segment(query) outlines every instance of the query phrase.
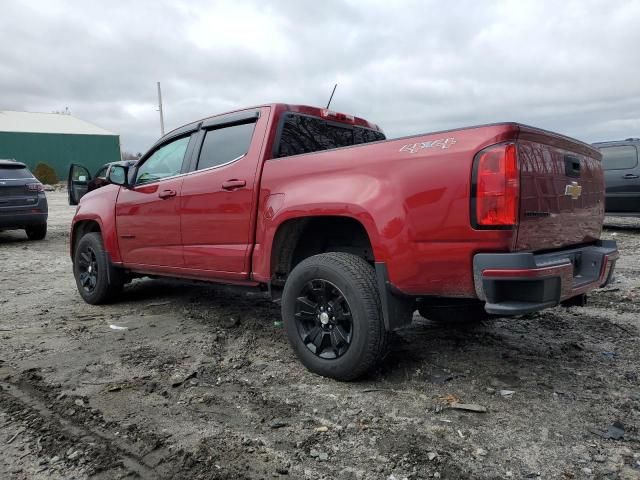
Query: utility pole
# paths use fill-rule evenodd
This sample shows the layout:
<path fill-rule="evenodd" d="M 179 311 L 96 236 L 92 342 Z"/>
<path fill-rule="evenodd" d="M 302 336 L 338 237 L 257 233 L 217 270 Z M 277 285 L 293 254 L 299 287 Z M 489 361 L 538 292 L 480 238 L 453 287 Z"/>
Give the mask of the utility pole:
<path fill-rule="evenodd" d="M 160 82 L 157 82 L 158 102 L 158 109 L 160 117 L 160 122 L 161 136 L 164 136 L 165 131 L 164 126 L 164 120 L 163 111 L 162 100 L 161 87 Z"/>

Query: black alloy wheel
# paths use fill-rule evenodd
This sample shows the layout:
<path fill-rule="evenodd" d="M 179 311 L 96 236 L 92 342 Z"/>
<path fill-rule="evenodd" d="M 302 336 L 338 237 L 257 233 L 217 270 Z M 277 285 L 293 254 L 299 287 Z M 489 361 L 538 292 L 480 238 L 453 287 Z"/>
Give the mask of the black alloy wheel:
<path fill-rule="evenodd" d="M 351 343 L 353 331 L 353 321 L 350 307 L 342 292 L 331 282 L 321 279 L 313 279 L 304 286 L 296 301 L 295 314 L 296 325 L 300 338 L 307 348 L 318 357 L 325 359 L 336 359 L 345 354 Z"/>
<path fill-rule="evenodd" d="M 122 270 L 113 266 L 110 262 L 99 232 L 90 232 L 81 237 L 78 241 L 74 251 L 73 271 L 78 291 L 83 299 L 90 304 L 102 304 L 114 299 L 121 293 L 124 283 L 124 275 Z"/>
<path fill-rule="evenodd" d="M 86 245 L 79 253 L 78 266 L 78 280 L 82 289 L 87 293 L 90 294 L 95 290 L 98 282 L 99 268 L 96 253 L 90 245 Z"/>
<path fill-rule="evenodd" d="M 327 252 L 306 258 L 297 264 L 287 277 L 281 300 L 283 322 L 288 339 L 295 354 L 306 368 L 317 374 L 343 381 L 353 380 L 364 375 L 383 359 L 386 354 L 389 336 L 382 317 L 380 296 L 377 287 L 377 280 L 374 268 L 366 259 L 345 252 Z"/>

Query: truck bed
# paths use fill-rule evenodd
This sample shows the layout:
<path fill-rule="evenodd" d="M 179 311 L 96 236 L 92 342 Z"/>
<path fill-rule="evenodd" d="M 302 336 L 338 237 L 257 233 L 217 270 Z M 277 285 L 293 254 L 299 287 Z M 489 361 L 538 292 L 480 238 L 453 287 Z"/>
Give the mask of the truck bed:
<path fill-rule="evenodd" d="M 388 266 L 389 281 L 403 294 L 460 297 L 475 297 L 472 261 L 474 255 L 483 251 L 504 252 L 545 250 L 592 242 L 599 237 L 603 212 L 601 200 L 603 183 L 599 152 L 588 145 L 550 132 L 514 123 L 502 123 L 443 131 L 266 161 L 264 166 L 257 243 L 268 248 L 269 229 L 273 221 L 264 219 L 268 209 L 273 207 L 269 200 L 277 197 L 277 212 L 266 215 L 290 220 L 302 212 L 325 215 L 357 216 L 371 238 L 376 261 L 384 262 Z M 517 225 L 502 229 L 479 229 L 472 226 L 470 199 L 473 195 L 472 174 L 475 154 L 485 148 L 503 142 L 517 143 L 521 174 L 521 195 Z M 566 186 L 575 181 L 583 188 L 576 200 L 565 194 Z M 257 278 L 269 278 L 266 261 L 254 263 Z M 569 176 L 564 166 L 578 162 L 579 177 Z"/>

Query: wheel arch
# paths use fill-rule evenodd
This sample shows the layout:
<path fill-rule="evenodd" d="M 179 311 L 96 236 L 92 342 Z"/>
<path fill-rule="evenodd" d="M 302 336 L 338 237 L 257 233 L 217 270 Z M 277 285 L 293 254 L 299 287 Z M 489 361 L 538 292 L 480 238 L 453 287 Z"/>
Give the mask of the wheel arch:
<path fill-rule="evenodd" d="M 304 259 L 316 254 L 330 252 L 339 252 L 352 253 L 366 259 L 372 266 L 375 261 L 375 256 L 371 238 L 364 224 L 356 218 L 344 215 L 319 215 L 315 216 L 301 216 L 287 219 L 283 221 L 276 227 L 269 253 L 268 271 L 271 281 L 275 284 L 284 281 L 293 268 Z"/>
<path fill-rule="evenodd" d="M 374 267 L 381 301 L 382 313 L 386 330 L 392 331 L 411 323 L 412 314 L 415 309 L 415 299 L 395 294 L 389 282 L 386 264 L 382 258 L 377 257 L 374 250 L 375 240 L 370 234 L 364 223 L 357 218 L 346 215 L 322 215 L 320 216 L 301 216 L 287 219 L 279 224 L 275 232 L 269 253 L 269 289 L 273 299 L 278 300 L 281 296 L 283 287 L 289 274 L 300 262 L 316 254 L 332 252 L 340 252 L 354 254 L 364 259 Z M 338 231 L 339 235 L 326 234 L 333 228 Z"/>
<path fill-rule="evenodd" d="M 78 221 L 73 224 L 72 229 L 70 241 L 70 254 L 73 263 L 74 257 L 74 253 L 78 242 L 82 237 L 88 233 L 95 232 L 102 234 L 102 228 L 98 220 L 94 219 L 87 219 Z"/>

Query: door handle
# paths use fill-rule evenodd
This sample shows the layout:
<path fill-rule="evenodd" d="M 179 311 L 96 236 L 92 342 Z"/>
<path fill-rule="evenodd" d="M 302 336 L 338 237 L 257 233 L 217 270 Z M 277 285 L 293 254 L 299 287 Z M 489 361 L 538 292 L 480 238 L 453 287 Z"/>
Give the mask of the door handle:
<path fill-rule="evenodd" d="M 222 187 L 223 189 L 228 190 L 232 190 L 247 186 L 246 185 L 246 181 L 244 180 L 232 179 L 233 180 L 228 180 L 224 182 L 223 181 Z"/>
<path fill-rule="evenodd" d="M 175 190 L 167 189 L 166 190 L 162 190 L 158 195 L 161 199 L 165 199 L 176 196 L 176 192 Z"/>
<path fill-rule="evenodd" d="M 626 174 L 621 178 L 626 179 L 636 179 L 640 178 L 640 176 L 633 174 Z"/>

